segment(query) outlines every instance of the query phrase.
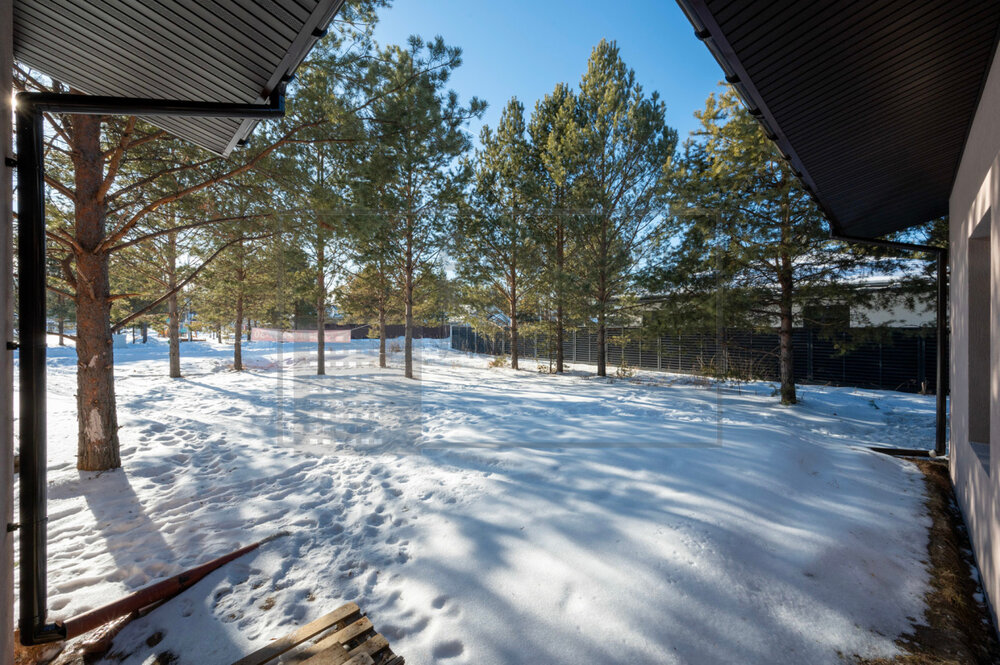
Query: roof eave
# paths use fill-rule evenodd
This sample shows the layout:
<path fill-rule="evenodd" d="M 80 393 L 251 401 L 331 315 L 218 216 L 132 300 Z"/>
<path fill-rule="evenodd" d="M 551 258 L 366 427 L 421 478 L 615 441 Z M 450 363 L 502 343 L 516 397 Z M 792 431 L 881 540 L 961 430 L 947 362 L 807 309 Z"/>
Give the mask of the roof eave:
<path fill-rule="evenodd" d="M 791 166 L 793 172 L 830 223 L 832 235 L 840 235 L 845 232 L 837 218 L 824 203 L 814 180 L 777 122 L 712 14 L 703 0 L 676 0 L 694 28 L 696 37 L 705 44 L 724 72 L 726 82 L 730 84 L 741 98 L 748 110 L 760 123 L 766 136 L 776 144 L 782 156 Z"/>
<path fill-rule="evenodd" d="M 346 0 L 324 0 L 317 7 L 296 38 L 257 99 L 257 103 L 265 103 L 274 93 L 283 94 L 285 85 L 293 78 L 295 72 L 315 45 L 326 33 L 330 24 L 342 7 Z M 229 142 L 222 156 L 228 156 L 234 149 L 247 141 L 260 121 L 252 118 L 243 121 L 239 129 Z"/>

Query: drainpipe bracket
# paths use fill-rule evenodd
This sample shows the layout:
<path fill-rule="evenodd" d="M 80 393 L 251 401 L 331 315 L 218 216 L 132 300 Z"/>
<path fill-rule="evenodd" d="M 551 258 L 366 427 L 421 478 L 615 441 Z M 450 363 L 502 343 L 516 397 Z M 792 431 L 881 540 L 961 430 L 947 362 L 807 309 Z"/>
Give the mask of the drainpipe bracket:
<path fill-rule="evenodd" d="M 16 168 L 17 164 L 17 159 L 10 157 L 5 157 L 4 162 L 5 166 L 11 168 Z"/>
<path fill-rule="evenodd" d="M 6 344 L 6 350 L 12 351 L 17 350 L 19 349 L 19 345 L 17 342 L 11 341 L 7 341 Z"/>
<path fill-rule="evenodd" d="M 8 523 L 6 526 L 6 531 L 9 533 L 13 532 L 19 529 L 21 524 L 17 523 Z"/>

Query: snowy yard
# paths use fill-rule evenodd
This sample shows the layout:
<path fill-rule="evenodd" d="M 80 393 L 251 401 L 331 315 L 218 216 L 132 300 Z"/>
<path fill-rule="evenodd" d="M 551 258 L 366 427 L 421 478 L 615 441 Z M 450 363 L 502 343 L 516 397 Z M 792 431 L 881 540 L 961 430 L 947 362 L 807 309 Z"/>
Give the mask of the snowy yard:
<path fill-rule="evenodd" d="M 71 349 L 52 349 L 50 356 L 50 606 L 54 618 L 68 618 L 148 583 L 278 532 L 289 533 L 222 569 L 120 633 L 107 662 L 146 663 L 167 650 L 186 663 L 223 665 L 345 602 L 356 601 L 411 665 L 435 663 L 844 663 L 845 657 L 893 654 L 895 640 L 923 611 L 928 579 L 922 475 L 908 463 L 866 451 L 866 445 L 932 446 L 934 397 L 850 389 L 802 387 L 799 407 L 780 408 L 765 384 L 720 389 L 689 377 L 641 373 L 637 382 L 596 380 L 583 371 L 564 377 L 486 368 L 487 358 L 458 354 L 433 341 L 421 349 L 421 383 L 407 383 L 399 369 L 377 370 L 369 341 L 330 346 L 327 377 L 316 377 L 311 354 L 254 343 L 245 352 L 250 370 L 230 372 L 231 348 L 207 343 L 182 343 L 183 380 L 166 378 L 166 343 L 115 349 L 124 470 L 94 475 L 75 471 L 75 356 Z M 151 648 L 146 639 L 159 631 L 163 640 Z"/>

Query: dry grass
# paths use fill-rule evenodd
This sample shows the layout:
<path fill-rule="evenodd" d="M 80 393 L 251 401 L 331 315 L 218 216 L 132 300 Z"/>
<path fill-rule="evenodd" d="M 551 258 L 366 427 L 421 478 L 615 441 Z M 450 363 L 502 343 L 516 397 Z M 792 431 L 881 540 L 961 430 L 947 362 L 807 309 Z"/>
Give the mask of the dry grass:
<path fill-rule="evenodd" d="M 921 623 L 910 633 L 905 634 L 896 642 L 904 653 L 892 659 L 855 659 L 859 665 L 992 665 L 1000 662 L 1000 646 L 985 603 L 976 599 L 981 594 L 967 533 L 955 500 L 946 462 L 919 459 L 916 463 L 925 476 L 927 497 L 926 502 L 932 521 L 928 545 L 928 557 L 931 574 L 931 589 L 926 598 L 928 607 Z"/>

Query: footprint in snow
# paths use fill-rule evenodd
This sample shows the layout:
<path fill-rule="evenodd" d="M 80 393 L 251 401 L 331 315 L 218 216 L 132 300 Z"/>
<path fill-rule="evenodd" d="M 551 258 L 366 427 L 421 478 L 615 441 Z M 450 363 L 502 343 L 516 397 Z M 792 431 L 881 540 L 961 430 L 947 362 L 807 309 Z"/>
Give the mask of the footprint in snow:
<path fill-rule="evenodd" d="M 460 656 L 464 651 L 464 646 L 462 642 L 458 640 L 452 640 L 440 643 L 434 648 L 432 653 L 435 658 L 451 658 Z"/>

